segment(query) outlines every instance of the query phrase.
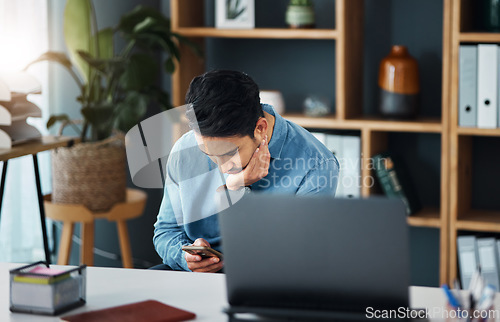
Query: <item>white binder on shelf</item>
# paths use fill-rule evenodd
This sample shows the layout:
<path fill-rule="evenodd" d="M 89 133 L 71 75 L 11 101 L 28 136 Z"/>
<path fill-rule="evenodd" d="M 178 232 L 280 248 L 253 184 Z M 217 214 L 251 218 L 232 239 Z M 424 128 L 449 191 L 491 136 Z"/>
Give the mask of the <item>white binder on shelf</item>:
<path fill-rule="evenodd" d="M 499 50 L 497 45 L 491 44 L 478 44 L 478 59 L 477 104 L 477 126 L 480 128 L 496 128 L 498 116 L 497 113 L 498 77 L 498 62 Z"/>
<path fill-rule="evenodd" d="M 342 136 L 342 147 L 343 169 L 343 182 L 344 187 L 343 192 L 345 197 L 354 198 L 360 198 L 361 188 L 361 141 L 360 136 L 344 135 L 346 136 Z"/>
<path fill-rule="evenodd" d="M 459 236 L 457 239 L 457 247 L 459 263 L 460 274 L 461 284 L 463 289 L 468 289 L 470 284 L 471 278 L 477 267 L 478 262 L 479 262 L 478 258 L 477 243 L 475 236 Z"/>
<path fill-rule="evenodd" d="M 321 132 L 311 132 L 312 135 L 319 141 L 324 145 L 326 145 L 326 134 Z"/>
<path fill-rule="evenodd" d="M 343 150 L 342 137 L 341 135 L 327 134 L 326 137 L 326 146 L 336 157 L 340 164 L 342 160 L 343 156 Z M 338 180 L 337 189 L 335 195 L 337 197 L 346 197 L 344 187 L 342 183 L 343 182 L 344 170 L 341 163 L 340 168 Z"/>
<path fill-rule="evenodd" d="M 327 134 L 326 139 L 326 147 L 335 154 L 340 165 L 340 169 L 336 194 L 337 197 L 352 198 L 359 198 L 361 190 L 361 164 L 361 142 L 359 136 L 347 135 L 339 135 Z"/>
<path fill-rule="evenodd" d="M 459 127 L 477 127 L 477 49 L 477 45 L 461 45 L 459 51 Z"/>
<path fill-rule="evenodd" d="M 498 255 L 496 247 L 496 238 L 477 238 L 477 246 L 479 258 L 479 263 L 481 267 L 481 272 L 486 284 L 490 284 L 496 287 L 498 291 L 500 288 L 499 276 L 498 265 Z"/>
<path fill-rule="evenodd" d="M 343 136 L 339 135 L 328 134 L 326 137 L 326 146 L 338 159 L 342 154 L 342 137 Z"/>
<path fill-rule="evenodd" d="M 339 135 L 316 132 L 311 132 L 314 136 L 330 150 L 336 157 L 340 165 L 339 175 L 337 189 L 335 196 L 337 197 L 352 198 L 359 198 L 361 193 L 361 141 L 360 136 L 350 135 Z"/>
<path fill-rule="evenodd" d="M 500 240 L 496 240 L 496 246 L 497 258 L 498 262 L 497 260 L 497 266 L 499 269 L 499 279 L 500 277 Z M 499 292 L 498 288 L 497 291 L 498 292 Z"/>

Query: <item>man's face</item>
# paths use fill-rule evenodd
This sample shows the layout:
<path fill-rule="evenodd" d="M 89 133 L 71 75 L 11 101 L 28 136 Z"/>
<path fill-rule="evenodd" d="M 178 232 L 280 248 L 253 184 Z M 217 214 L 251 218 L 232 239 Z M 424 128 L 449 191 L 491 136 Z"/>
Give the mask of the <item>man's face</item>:
<path fill-rule="evenodd" d="M 198 134 L 195 134 L 196 139 L 199 147 L 202 152 L 210 157 L 211 160 L 217 164 L 223 173 L 234 174 L 241 172 L 248 164 L 260 142 L 257 138 L 250 138 L 250 136 L 221 138 L 211 137 L 204 137 Z"/>

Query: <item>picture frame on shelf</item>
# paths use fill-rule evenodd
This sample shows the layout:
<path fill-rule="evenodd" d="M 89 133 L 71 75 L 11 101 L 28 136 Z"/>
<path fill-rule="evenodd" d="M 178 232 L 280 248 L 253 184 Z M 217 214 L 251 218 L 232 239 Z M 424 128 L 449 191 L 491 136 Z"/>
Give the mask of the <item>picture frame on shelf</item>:
<path fill-rule="evenodd" d="M 216 0 L 216 28 L 235 29 L 253 29 L 255 26 L 255 0 Z"/>

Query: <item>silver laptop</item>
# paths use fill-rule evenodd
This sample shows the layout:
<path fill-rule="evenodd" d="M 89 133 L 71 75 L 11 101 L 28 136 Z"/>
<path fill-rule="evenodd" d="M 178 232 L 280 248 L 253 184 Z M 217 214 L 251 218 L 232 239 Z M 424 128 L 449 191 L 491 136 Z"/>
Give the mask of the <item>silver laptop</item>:
<path fill-rule="evenodd" d="M 247 196 L 219 215 L 222 238 L 230 317 L 235 313 L 254 313 L 258 315 L 301 318 L 307 320 L 357 318 L 364 317 L 367 307 L 382 309 L 396 309 L 400 307 L 408 307 L 409 263 L 408 231 L 405 208 L 402 201 L 382 198 L 358 199 L 336 199 L 329 197 L 302 197 L 252 194 Z"/>

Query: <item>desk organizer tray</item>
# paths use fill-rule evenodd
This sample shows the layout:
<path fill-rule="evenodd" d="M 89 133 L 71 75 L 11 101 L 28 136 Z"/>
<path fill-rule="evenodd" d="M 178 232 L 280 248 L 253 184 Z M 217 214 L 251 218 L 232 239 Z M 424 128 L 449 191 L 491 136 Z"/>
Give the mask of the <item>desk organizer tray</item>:
<path fill-rule="evenodd" d="M 72 269 L 51 268 L 46 262 L 41 261 L 11 270 L 10 271 L 10 311 L 15 312 L 49 315 L 57 315 L 77 307 L 84 305 L 86 302 L 86 264 Z"/>

